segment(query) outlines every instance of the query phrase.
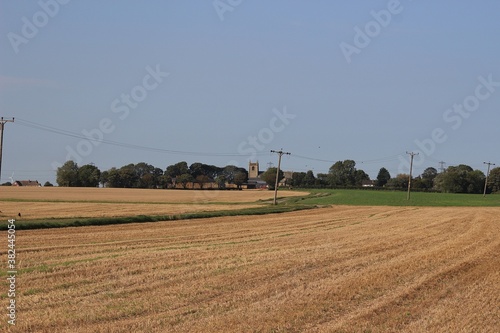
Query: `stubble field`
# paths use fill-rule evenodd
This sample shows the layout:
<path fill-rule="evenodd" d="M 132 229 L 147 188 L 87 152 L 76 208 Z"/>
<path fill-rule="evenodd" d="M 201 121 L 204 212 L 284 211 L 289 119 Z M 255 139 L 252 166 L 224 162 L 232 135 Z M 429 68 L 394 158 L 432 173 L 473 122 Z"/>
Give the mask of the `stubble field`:
<path fill-rule="evenodd" d="M 327 208 L 262 216 L 246 216 L 107 226 L 17 231 L 16 237 L 18 267 L 17 296 L 18 323 L 10 330 L 18 332 L 498 332 L 500 327 L 500 208 L 370 207 L 336 206 Z M 2 291 L 2 302 L 7 305 L 6 292 Z M 6 234 L 3 230 L 1 236 L 7 246 Z M 7 329 L 5 319 L 0 328 Z M 8 290 L 5 281 L 1 288 Z"/>
<path fill-rule="evenodd" d="M 262 206 L 264 201 L 273 199 L 273 192 L 265 190 L 231 191 L 152 190 L 142 189 L 92 188 L 22 187 L 1 187 L 0 192 L 0 217 L 8 218 L 17 217 L 20 212 L 23 220 L 54 218 L 69 218 L 73 217 L 84 218 L 107 217 L 118 217 L 140 215 L 166 215 L 209 211 L 232 210 L 256 207 Z M 286 191 L 280 191 L 280 197 L 304 195 L 302 192 Z"/>

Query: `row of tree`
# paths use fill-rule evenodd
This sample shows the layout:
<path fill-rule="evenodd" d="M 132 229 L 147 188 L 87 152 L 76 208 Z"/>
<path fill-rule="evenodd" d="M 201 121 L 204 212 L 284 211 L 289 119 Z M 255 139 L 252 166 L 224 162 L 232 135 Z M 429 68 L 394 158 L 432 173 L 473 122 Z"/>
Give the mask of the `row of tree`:
<path fill-rule="evenodd" d="M 486 175 L 481 170 L 473 170 L 470 166 L 461 164 L 461 165 L 448 167 L 444 172 L 440 173 L 433 167 L 426 168 L 420 176 L 412 178 L 412 188 L 427 191 L 433 191 L 449 193 L 483 193 Z M 316 177 L 312 171 L 294 173 L 289 184 L 294 187 L 304 187 L 308 188 L 315 187 L 348 188 L 360 187 L 371 179 L 363 170 L 356 169 L 356 164 L 354 160 L 337 161 L 329 170 L 327 174 L 318 174 Z M 393 179 L 386 168 L 382 167 L 372 185 L 379 188 L 396 189 L 408 189 L 409 174 L 399 174 Z M 489 176 L 487 189 L 489 193 L 500 192 L 500 166 L 491 170 Z"/>
<path fill-rule="evenodd" d="M 90 164 L 79 167 L 74 161 L 68 161 L 57 170 L 57 183 L 62 186 L 96 187 L 100 185 L 104 187 L 131 188 L 164 188 L 181 187 L 185 188 L 196 183 L 198 188 L 202 189 L 209 183 L 216 184 L 218 188 L 223 189 L 229 184 L 233 184 L 239 188 L 248 181 L 248 173 L 246 169 L 231 165 L 220 167 L 199 163 L 194 163 L 189 166 L 185 161 L 168 166 L 164 170 L 143 162 L 110 169 L 102 172 L 94 165 Z M 449 166 L 444 172 L 440 173 L 434 168 L 429 167 L 420 175 L 412 179 L 412 188 L 427 191 L 436 191 L 450 193 L 482 193 L 486 177 L 482 171 L 473 169 L 468 165 Z M 331 166 L 327 174 L 320 173 L 315 176 L 313 171 L 301 172 L 294 172 L 291 179 L 286 180 L 286 186 L 309 188 L 315 187 L 344 188 L 353 188 L 360 187 L 370 181 L 370 177 L 363 170 L 357 169 L 355 161 L 351 160 L 337 162 Z M 400 174 L 392 178 L 387 168 L 381 168 L 376 179 L 372 183 L 375 187 L 393 189 L 404 189 L 408 188 L 409 174 Z M 500 192 L 500 166 L 491 170 L 488 183 L 488 192 Z M 276 168 L 270 168 L 260 176 L 273 190 L 276 179 Z M 280 169 L 279 180 L 283 180 L 284 174 Z"/>
<path fill-rule="evenodd" d="M 125 188 L 165 188 L 176 187 L 179 183 L 183 188 L 187 188 L 189 184 L 197 183 L 199 188 L 203 188 L 208 183 L 216 183 L 219 188 L 223 188 L 228 184 L 233 184 L 239 187 L 247 181 L 248 177 L 248 173 L 245 169 L 230 165 L 222 168 L 217 166 L 200 163 L 194 163 L 189 166 L 186 162 L 181 162 L 169 166 L 164 170 L 143 162 L 135 164 L 129 164 L 119 168 L 113 167 L 106 171 L 102 171 L 93 164 L 84 165 L 80 167 L 73 161 L 67 161 L 64 165 L 58 168 L 56 178 L 58 185 L 66 187 L 96 187 L 100 185 L 104 187 Z"/>
<path fill-rule="evenodd" d="M 438 173 L 436 169 L 431 167 L 426 169 L 422 174 L 412 179 L 412 188 L 428 191 L 433 191 L 449 193 L 467 193 L 476 194 L 483 193 L 486 179 L 485 173 L 479 170 L 475 170 L 471 167 L 467 165 L 461 164 L 462 165 L 448 167 L 444 172 Z M 500 192 L 500 168 L 491 169 L 488 180 L 487 193 Z M 385 186 L 389 188 L 404 189 L 408 187 L 409 175 L 405 174 L 400 174 L 390 179 Z"/>
<path fill-rule="evenodd" d="M 315 177 L 312 170 L 305 172 L 294 172 L 290 183 L 288 184 L 294 187 L 347 187 L 345 188 L 354 187 L 361 187 L 364 181 L 369 181 L 370 179 L 369 175 L 362 170 L 356 168 L 356 163 L 352 160 L 347 160 L 343 161 L 339 161 L 332 165 L 327 174 L 320 173 Z"/>

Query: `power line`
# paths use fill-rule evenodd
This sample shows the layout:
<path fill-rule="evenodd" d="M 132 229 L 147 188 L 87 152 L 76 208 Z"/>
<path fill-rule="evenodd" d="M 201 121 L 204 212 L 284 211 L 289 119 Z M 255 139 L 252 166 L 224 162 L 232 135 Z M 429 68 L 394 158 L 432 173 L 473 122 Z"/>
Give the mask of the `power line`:
<path fill-rule="evenodd" d="M 379 158 L 370 160 L 356 161 L 356 163 L 365 164 L 371 164 L 375 163 L 388 162 L 398 160 L 398 157 L 402 154 L 396 154 L 398 155 L 393 155 Z M 310 157 L 294 154 L 291 156 L 298 158 L 308 160 L 323 162 L 330 163 L 335 163 L 338 161 Z"/>
<path fill-rule="evenodd" d="M 26 120 L 18 119 L 20 125 L 48 132 L 55 134 L 62 135 L 95 142 L 132 149 L 161 153 L 194 156 L 226 157 L 240 157 L 244 155 L 237 153 L 218 153 L 202 152 L 186 151 L 166 149 L 145 146 L 132 144 L 109 140 L 100 140 L 69 131 L 31 122 Z M 256 152 L 255 155 L 264 155 L 267 153 L 260 153 Z"/>
<path fill-rule="evenodd" d="M 308 157 L 294 154 L 294 155 L 291 156 L 302 159 L 316 161 L 330 163 L 334 163 L 337 161 L 323 159 Z"/>

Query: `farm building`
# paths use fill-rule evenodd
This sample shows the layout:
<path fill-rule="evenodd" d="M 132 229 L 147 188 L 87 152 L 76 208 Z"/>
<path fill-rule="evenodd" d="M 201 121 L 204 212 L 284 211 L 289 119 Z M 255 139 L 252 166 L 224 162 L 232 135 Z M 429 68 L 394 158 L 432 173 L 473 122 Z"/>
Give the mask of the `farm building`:
<path fill-rule="evenodd" d="M 363 180 L 361 184 L 362 187 L 374 187 L 375 185 L 375 181 L 371 180 Z"/>
<path fill-rule="evenodd" d="M 279 182 L 279 186 L 290 186 L 292 182 L 293 172 L 294 171 L 285 171 L 283 172 L 284 178 Z"/>
<path fill-rule="evenodd" d="M 14 181 L 13 186 L 23 186 L 36 187 L 40 187 L 42 186 L 36 179 L 35 181 L 29 180 L 17 180 L 19 181 Z"/>

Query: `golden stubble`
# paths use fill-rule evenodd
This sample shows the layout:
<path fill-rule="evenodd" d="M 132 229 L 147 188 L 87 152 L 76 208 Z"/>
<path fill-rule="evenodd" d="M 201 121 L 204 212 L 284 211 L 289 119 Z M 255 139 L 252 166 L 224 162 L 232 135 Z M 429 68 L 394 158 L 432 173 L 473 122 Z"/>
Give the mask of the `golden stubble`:
<path fill-rule="evenodd" d="M 9 218 L 17 217 L 20 212 L 22 219 L 27 220 L 53 218 L 68 218 L 117 217 L 143 215 L 166 215 L 208 211 L 233 210 L 263 206 L 263 201 L 270 201 L 273 197 L 273 192 L 265 190 L 225 191 L 208 190 L 204 191 L 180 190 L 154 190 L 103 188 L 15 187 L 1 187 L 0 192 L 0 217 Z M 303 192 L 289 191 L 280 191 L 280 197 L 298 196 L 308 194 Z"/>
<path fill-rule="evenodd" d="M 499 208 L 446 208 L 339 207 L 255 217 L 249 216 L 122 225 L 22 231 L 17 232 L 18 266 L 18 323 L 13 331 L 26 332 L 426 332 L 497 332 L 500 324 L 500 258 L 500 235 Z"/>

